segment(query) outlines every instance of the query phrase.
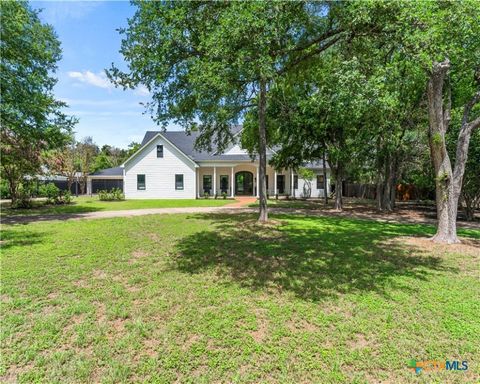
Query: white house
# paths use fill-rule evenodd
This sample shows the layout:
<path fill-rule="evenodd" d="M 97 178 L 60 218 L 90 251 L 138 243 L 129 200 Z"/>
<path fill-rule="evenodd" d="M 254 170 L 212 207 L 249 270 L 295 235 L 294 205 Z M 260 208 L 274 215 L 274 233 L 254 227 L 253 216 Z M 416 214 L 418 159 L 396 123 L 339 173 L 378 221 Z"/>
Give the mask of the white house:
<path fill-rule="evenodd" d="M 230 197 L 239 196 L 258 196 L 257 184 L 259 169 L 258 159 L 252 160 L 246 151 L 241 148 L 237 139 L 242 126 L 233 127 L 235 131 L 234 140 L 224 153 L 197 151 L 194 146 L 198 133 L 188 134 L 182 131 L 147 131 L 138 151 L 134 154 L 119 167 L 102 170 L 89 176 L 88 180 L 87 193 L 95 193 L 100 189 L 123 188 L 126 199 L 187 199 L 203 197 L 207 193 L 211 196 L 226 194 Z M 278 195 L 303 196 L 305 181 L 299 178 L 293 169 L 275 169 L 267 164 L 267 191 L 270 196 Z M 311 197 L 324 197 L 323 166 L 321 162 L 305 165 L 314 171 L 315 176 L 311 183 Z M 327 163 L 327 190 L 330 190 L 330 169 Z M 272 156 L 273 151 L 268 151 L 267 158 Z"/>

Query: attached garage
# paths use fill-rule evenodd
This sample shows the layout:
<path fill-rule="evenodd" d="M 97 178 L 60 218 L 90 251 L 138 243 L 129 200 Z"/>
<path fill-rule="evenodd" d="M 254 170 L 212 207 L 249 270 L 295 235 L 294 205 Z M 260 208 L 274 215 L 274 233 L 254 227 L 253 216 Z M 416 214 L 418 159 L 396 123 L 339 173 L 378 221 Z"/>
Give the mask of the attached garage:
<path fill-rule="evenodd" d="M 87 193 L 90 194 L 97 194 L 100 190 L 105 190 L 109 191 L 116 188 L 124 191 L 123 171 L 123 167 L 114 167 L 116 168 L 111 168 L 100 170 L 88 176 Z"/>
<path fill-rule="evenodd" d="M 121 189 L 123 192 L 123 179 L 108 179 L 102 178 L 104 179 L 92 179 L 92 193 L 95 194 L 99 192 L 97 191 L 103 190 L 107 190 L 109 191 L 113 189 Z"/>

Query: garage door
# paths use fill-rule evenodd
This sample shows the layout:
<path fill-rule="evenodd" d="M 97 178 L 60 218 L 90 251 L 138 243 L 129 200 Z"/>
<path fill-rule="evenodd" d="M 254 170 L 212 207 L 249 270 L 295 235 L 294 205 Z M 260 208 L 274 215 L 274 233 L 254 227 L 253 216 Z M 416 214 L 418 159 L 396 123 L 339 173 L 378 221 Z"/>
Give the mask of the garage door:
<path fill-rule="evenodd" d="M 121 179 L 92 179 L 92 193 L 97 193 L 101 190 L 105 190 L 109 191 L 115 188 L 117 188 L 123 191 L 123 180 Z"/>

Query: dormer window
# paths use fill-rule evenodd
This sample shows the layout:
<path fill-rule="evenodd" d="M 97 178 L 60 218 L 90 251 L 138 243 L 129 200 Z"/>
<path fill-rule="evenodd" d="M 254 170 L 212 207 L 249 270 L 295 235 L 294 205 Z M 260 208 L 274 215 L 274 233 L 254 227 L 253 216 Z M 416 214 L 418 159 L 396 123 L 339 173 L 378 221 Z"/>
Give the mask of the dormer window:
<path fill-rule="evenodd" d="M 157 158 L 163 158 L 163 145 L 157 145 Z"/>

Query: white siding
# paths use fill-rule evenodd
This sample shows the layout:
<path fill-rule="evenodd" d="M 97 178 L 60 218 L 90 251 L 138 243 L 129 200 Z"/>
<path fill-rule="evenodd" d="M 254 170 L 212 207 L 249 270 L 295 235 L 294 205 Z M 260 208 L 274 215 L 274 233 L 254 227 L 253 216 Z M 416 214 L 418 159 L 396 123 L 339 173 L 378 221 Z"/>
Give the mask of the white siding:
<path fill-rule="evenodd" d="M 314 170 L 315 175 L 312 181 L 311 182 L 311 197 L 314 198 L 319 198 L 324 197 L 324 190 L 319 188 L 317 190 L 317 175 L 323 175 L 323 170 L 319 169 L 320 170 Z M 300 198 L 298 197 L 303 197 L 303 189 L 305 182 L 305 180 L 304 180 L 299 177 L 298 182 L 298 189 L 295 190 L 295 197 Z M 327 191 L 330 191 L 330 173 L 328 169 L 327 172 Z"/>
<path fill-rule="evenodd" d="M 195 168 L 194 163 L 185 157 L 180 151 L 160 137 L 158 137 L 125 165 L 124 193 L 127 199 L 186 199 L 195 198 Z M 184 174 L 184 190 L 175 190 L 175 174 Z M 146 184 L 145 190 L 137 190 L 137 174 L 145 174 Z M 164 145 L 163 158 L 157 158 L 156 145 Z"/>

